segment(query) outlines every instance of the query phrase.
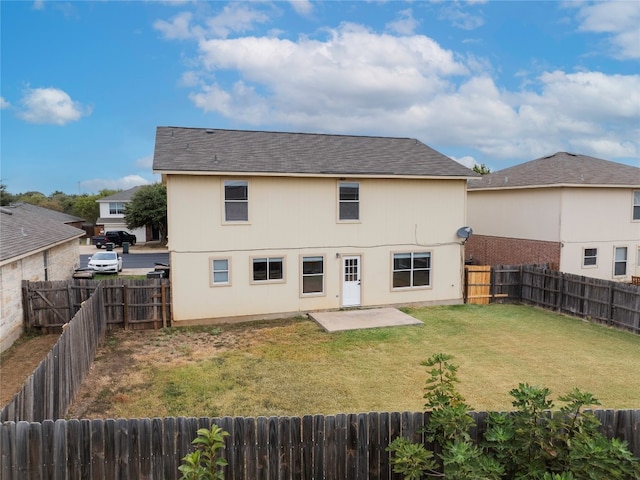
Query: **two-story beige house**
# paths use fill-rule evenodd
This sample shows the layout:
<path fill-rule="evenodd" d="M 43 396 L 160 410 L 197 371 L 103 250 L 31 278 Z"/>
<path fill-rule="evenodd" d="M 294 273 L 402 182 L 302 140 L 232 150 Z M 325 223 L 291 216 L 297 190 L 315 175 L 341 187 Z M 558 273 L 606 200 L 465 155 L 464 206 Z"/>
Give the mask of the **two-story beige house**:
<path fill-rule="evenodd" d="M 466 245 L 466 259 L 481 264 L 549 264 L 563 272 L 597 278 L 627 282 L 635 275 L 640 275 L 640 168 L 582 155 L 561 152 L 550 156 L 523 163 L 470 181 L 468 192 L 468 222 L 475 232 Z"/>
<path fill-rule="evenodd" d="M 466 220 L 466 181 L 477 174 L 415 139 L 169 127 L 157 128 L 153 170 L 161 175 L 167 188 L 169 249 L 171 266 L 173 320 L 175 325 L 219 320 L 261 318 L 348 307 L 462 302 L 463 245 L 456 233 Z"/>

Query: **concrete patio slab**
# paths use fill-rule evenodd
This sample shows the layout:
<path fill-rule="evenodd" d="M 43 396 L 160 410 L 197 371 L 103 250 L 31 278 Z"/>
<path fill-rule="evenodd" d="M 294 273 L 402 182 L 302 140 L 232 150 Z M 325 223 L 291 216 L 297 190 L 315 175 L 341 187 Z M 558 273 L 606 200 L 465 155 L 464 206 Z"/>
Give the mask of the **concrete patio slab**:
<path fill-rule="evenodd" d="M 351 310 L 347 310 L 324 312 L 313 312 L 308 314 L 310 318 L 317 322 L 320 326 L 328 332 L 332 332 L 359 329 L 365 329 L 395 326 L 418 325 L 422 325 L 422 322 L 394 308 L 386 307 L 384 308 L 378 308 Z"/>

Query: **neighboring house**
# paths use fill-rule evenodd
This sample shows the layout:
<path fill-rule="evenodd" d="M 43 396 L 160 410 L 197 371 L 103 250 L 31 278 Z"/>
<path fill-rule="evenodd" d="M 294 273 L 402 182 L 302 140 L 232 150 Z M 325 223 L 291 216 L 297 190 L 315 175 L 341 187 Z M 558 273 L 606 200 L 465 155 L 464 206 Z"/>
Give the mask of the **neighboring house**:
<path fill-rule="evenodd" d="M 640 275 L 640 168 L 582 155 L 561 152 L 553 155 L 524 163 L 470 181 L 468 191 L 468 222 L 475 232 L 466 245 L 466 259 L 481 264 L 550 264 L 561 271 L 578 275 L 627 282 L 635 275 Z"/>
<path fill-rule="evenodd" d="M 96 226 L 103 232 L 113 230 L 120 231 L 118 230 L 126 231 L 135 235 L 138 243 L 144 243 L 148 241 L 160 239 L 158 231 L 147 227 L 139 228 L 132 230 L 127 228 L 125 217 L 125 205 L 130 202 L 134 195 L 142 186 L 137 186 L 130 189 L 118 192 L 112 195 L 101 198 L 97 200 L 100 208 L 100 215 L 96 222 Z"/>
<path fill-rule="evenodd" d="M 62 212 L 46 208 L 23 202 L 17 202 L 11 206 L 18 206 L 24 209 L 45 217 L 55 220 L 61 223 L 81 229 L 82 229 L 85 224 L 85 219 Z"/>
<path fill-rule="evenodd" d="M 60 280 L 70 279 L 79 262 L 79 238 L 85 235 L 84 231 L 65 224 L 53 218 L 51 213 L 44 214 L 40 211 L 24 204 L 0 207 L 0 351 L 4 351 L 19 337 L 23 330 L 22 280 L 33 281 Z"/>
<path fill-rule="evenodd" d="M 477 174 L 415 139 L 166 127 L 157 128 L 153 170 L 161 175 L 167 188 L 169 245 L 172 283 L 172 308 L 174 325 L 233 319 L 263 318 L 347 307 L 462 302 L 462 244 L 456 233 L 466 220 L 466 181 Z"/>

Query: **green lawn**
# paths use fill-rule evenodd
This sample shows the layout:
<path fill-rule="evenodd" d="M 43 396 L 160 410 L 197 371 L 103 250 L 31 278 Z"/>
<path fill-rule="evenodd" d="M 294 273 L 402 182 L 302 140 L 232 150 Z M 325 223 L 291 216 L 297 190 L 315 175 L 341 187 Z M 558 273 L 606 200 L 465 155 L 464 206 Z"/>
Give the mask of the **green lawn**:
<path fill-rule="evenodd" d="M 428 375 L 420 363 L 436 352 L 451 353 L 459 366 L 460 390 L 469 404 L 478 410 L 511 410 L 509 390 L 524 382 L 550 388 L 554 399 L 575 387 L 593 393 L 605 408 L 640 408 L 640 336 L 525 306 L 503 305 L 480 306 L 462 305 L 404 310 L 422 321 L 425 325 L 326 333 L 309 320 L 278 321 L 220 327 L 222 331 L 252 329 L 258 332 L 255 341 L 208 358 L 200 358 L 189 344 L 194 334 L 172 329 L 170 335 L 185 336 L 181 365 L 140 364 L 135 368 L 139 386 L 115 387 L 101 397 L 118 398 L 102 415 L 129 417 L 175 416 L 236 416 L 326 414 L 349 412 L 423 410 L 423 385 Z"/>

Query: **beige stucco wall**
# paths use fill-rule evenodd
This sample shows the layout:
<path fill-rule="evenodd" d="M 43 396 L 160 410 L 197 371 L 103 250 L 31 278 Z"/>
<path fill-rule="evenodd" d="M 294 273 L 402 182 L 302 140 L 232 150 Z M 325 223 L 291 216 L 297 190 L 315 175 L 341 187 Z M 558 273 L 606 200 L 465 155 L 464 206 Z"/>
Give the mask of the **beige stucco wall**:
<path fill-rule="evenodd" d="M 543 241 L 560 241 L 560 189 L 481 190 L 468 190 L 467 221 L 477 235 L 488 235 L 500 237 L 521 238 Z"/>
<path fill-rule="evenodd" d="M 586 187 L 560 187 L 556 188 L 516 189 L 499 191 L 483 190 L 468 190 L 468 222 L 476 234 L 515 238 L 562 242 L 560 270 L 569 273 L 611 280 L 630 281 L 631 276 L 640 274 L 639 258 L 640 238 L 640 221 L 632 221 L 633 190 L 628 188 Z M 627 276 L 613 277 L 613 256 L 615 247 L 628 247 Z M 596 266 L 582 267 L 584 248 L 598 248 L 598 261 Z"/>
<path fill-rule="evenodd" d="M 46 250 L 35 253 L 21 259 L 0 266 L 0 290 L 1 294 L 0 311 L 0 351 L 6 350 L 20 336 L 23 330 L 22 280 L 39 281 L 45 280 L 45 251 L 47 256 L 48 268 L 46 279 L 51 280 L 63 280 L 71 278 L 75 267 L 79 265 L 79 256 L 78 239 L 73 240 Z"/>
<path fill-rule="evenodd" d="M 638 252 L 640 245 L 640 221 L 632 221 L 633 189 L 599 187 L 601 188 L 579 188 L 565 189 L 562 198 L 562 227 L 561 240 L 563 244 L 561 263 L 561 270 L 573 273 L 597 278 L 630 281 L 632 275 L 640 275 Z M 615 247 L 627 247 L 627 276 L 613 276 L 614 251 Z M 581 266 L 585 248 L 598 248 L 597 266 Z"/>
<path fill-rule="evenodd" d="M 167 177 L 169 230 L 174 321 L 300 312 L 341 307 L 341 256 L 349 254 L 362 255 L 362 306 L 428 302 L 461 302 L 461 245 L 455 233 L 465 220 L 465 180 L 419 180 L 347 179 L 360 182 L 360 222 L 340 224 L 337 220 L 337 198 L 338 178 L 249 177 L 249 224 L 223 224 L 222 179 L 218 177 L 181 175 Z M 398 291 L 391 290 L 391 253 L 408 251 L 432 251 L 432 287 Z M 300 296 L 301 255 L 323 255 L 325 259 L 325 293 L 319 296 Z M 271 284 L 251 284 L 251 260 L 253 256 L 283 256 L 285 260 L 285 282 Z M 210 260 L 213 256 L 231 258 L 231 286 L 210 286 Z"/>

